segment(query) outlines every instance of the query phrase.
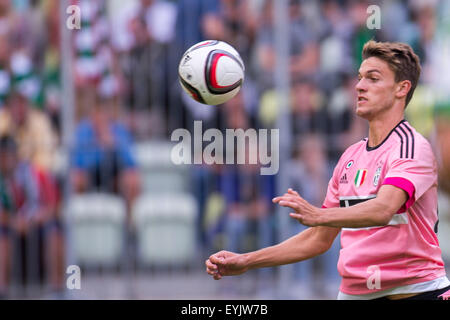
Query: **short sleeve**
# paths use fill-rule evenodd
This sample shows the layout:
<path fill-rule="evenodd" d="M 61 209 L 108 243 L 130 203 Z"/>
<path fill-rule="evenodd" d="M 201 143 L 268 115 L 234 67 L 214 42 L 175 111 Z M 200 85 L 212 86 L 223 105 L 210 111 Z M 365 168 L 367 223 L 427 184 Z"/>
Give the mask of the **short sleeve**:
<path fill-rule="evenodd" d="M 393 160 L 382 184 L 383 185 L 392 185 L 404 190 L 408 195 L 409 197 L 405 205 L 406 209 L 413 205 L 424 193 L 432 187 L 437 185 L 437 165 L 433 154 L 430 148 L 423 148 L 421 154 L 416 158 L 402 158 Z"/>
<path fill-rule="evenodd" d="M 339 207 L 338 183 L 338 176 L 340 171 L 339 168 L 340 168 L 339 163 L 338 163 L 333 172 L 333 174 L 328 184 L 328 186 L 326 196 L 322 206 L 324 208 L 328 208 Z"/>

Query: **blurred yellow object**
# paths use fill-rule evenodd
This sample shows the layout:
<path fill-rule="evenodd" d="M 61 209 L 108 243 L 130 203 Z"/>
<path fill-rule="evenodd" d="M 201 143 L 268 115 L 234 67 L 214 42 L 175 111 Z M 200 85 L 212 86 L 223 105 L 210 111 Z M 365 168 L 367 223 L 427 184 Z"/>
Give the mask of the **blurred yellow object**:
<path fill-rule="evenodd" d="M 440 189 L 446 192 L 450 195 L 450 99 L 448 100 L 443 100 L 436 104 L 435 109 L 436 132 L 437 138 L 437 143 L 439 151 L 439 165 L 439 185 Z"/>
<path fill-rule="evenodd" d="M 8 134 L 14 137 L 19 147 L 19 157 L 24 160 L 29 161 L 41 168 L 48 170 L 53 169 L 53 162 L 55 154 L 55 150 L 57 143 L 57 137 L 52 129 L 50 121 L 45 114 L 38 110 L 29 108 L 27 116 L 24 124 L 19 127 L 13 120 L 10 113 L 6 109 L 0 110 L 0 136 Z"/>
<path fill-rule="evenodd" d="M 426 85 L 418 85 L 416 88 L 412 99 L 408 105 L 405 111 L 406 117 L 411 125 L 420 133 L 425 137 L 429 138 L 434 128 L 434 109 L 433 109 L 435 100 L 431 87 Z"/>
<path fill-rule="evenodd" d="M 271 127 L 275 124 L 279 111 L 277 95 L 275 90 L 266 90 L 262 95 L 260 102 L 259 114 L 259 118 L 265 127 Z"/>
<path fill-rule="evenodd" d="M 207 229 L 212 228 L 218 221 L 220 217 L 225 211 L 225 201 L 222 195 L 217 192 L 213 192 L 208 198 L 205 208 L 204 226 L 206 230 Z"/>

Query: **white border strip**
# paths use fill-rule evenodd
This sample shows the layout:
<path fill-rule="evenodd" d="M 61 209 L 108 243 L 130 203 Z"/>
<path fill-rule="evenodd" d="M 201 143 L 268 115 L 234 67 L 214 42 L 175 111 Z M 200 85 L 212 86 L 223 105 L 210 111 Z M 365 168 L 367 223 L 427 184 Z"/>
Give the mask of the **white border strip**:
<path fill-rule="evenodd" d="M 408 224 L 409 222 L 408 216 L 406 212 L 395 214 L 394 215 L 386 226 L 377 226 L 358 228 L 343 228 L 340 230 L 347 231 L 351 231 L 368 230 L 377 228 L 381 228 L 389 226 L 404 224 Z"/>
<path fill-rule="evenodd" d="M 376 198 L 376 195 L 368 195 L 366 196 L 343 196 L 339 197 L 339 200 L 362 200 Z"/>

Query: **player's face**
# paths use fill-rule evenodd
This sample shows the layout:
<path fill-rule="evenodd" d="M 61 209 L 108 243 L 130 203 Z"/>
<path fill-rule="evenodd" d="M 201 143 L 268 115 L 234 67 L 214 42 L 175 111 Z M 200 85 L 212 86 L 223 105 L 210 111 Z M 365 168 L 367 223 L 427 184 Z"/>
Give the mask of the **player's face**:
<path fill-rule="evenodd" d="M 372 119 L 381 113 L 387 111 L 394 105 L 395 99 L 395 95 L 397 84 L 395 81 L 395 75 L 386 62 L 376 57 L 371 57 L 364 60 L 360 67 L 358 77 L 359 80 L 356 86 L 357 94 L 357 101 L 356 114 L 359 116 L 368 120 Z"/>

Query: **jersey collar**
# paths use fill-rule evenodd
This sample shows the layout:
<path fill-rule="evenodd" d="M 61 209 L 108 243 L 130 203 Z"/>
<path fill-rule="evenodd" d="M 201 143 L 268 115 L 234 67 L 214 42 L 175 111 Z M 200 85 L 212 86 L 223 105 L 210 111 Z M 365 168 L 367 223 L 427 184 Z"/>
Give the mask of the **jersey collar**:
<path fill-rule="evenodd" d="M 369 152 L 374 150 L 377 149 L 384 144 L 397 127 L 402 123 L 406 121 L 407 120 L 403 119 L 393 128 L 382 142 L 376 146 L 372 147 L 369 147 L 368 143 L 369 141 L 367 137 L 366 146 L 366 150 L 369 151 Z"/>

